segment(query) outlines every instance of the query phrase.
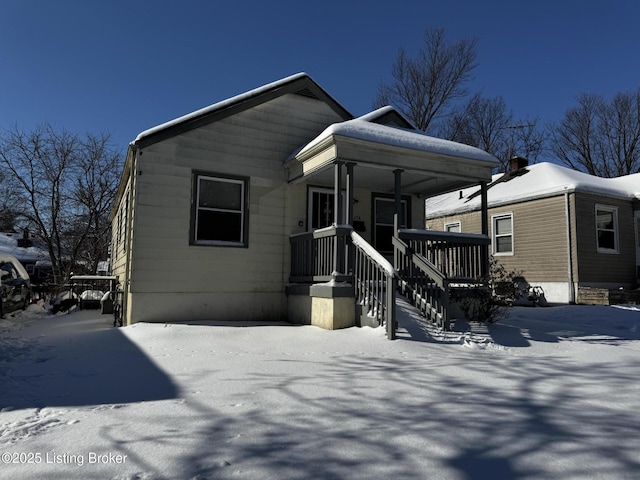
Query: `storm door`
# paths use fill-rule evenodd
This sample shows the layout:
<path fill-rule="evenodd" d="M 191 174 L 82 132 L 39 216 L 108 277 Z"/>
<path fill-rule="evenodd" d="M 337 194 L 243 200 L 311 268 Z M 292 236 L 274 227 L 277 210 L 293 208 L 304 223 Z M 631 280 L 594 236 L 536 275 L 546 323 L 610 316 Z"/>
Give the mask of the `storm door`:
<path fill-rule="evenodd" d="M 308 220 L 309 230 L 313 230 L 330 226 L 334 223 L 335 205 L 335 197 L 333 189 L 316 187 L 310 187 L 308 190 Z M 340 222 L 344 223 L 344 215 Z"/>
<path fill-rule="evenodd" d="M 393 251 L 392 239 L 393 235 L 395 204 L 394 198 L 375 196 L 373 203 L 373 246 L 380 252 L 385 253 L 389 253 Z M 407 228 L 407 219 L 409 216 L 407 199 L 402 198 L 402 207 L 400 219 L 400 228 Z"/>

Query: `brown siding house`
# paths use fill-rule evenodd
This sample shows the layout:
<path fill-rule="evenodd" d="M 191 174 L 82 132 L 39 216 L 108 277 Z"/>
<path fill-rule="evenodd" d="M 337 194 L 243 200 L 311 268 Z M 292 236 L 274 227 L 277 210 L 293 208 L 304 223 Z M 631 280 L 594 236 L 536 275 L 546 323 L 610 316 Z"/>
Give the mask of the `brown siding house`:
<path fill-rule="evenodd" d="M 579 287 L 612 289 L 637 288 L 640 274 L 639 230 L 640 206 L 640 174 L 616 178 L 599 178 L 549 163 L 530 165 L 514 162 L 511 171 L 495 176 L 488 186 L 488 216 L 489 234 L 492 240 L 492 254 L 508 270 L 521 271 L 529 284 L 542 287 L 548 301 L 558 303 L 571 303 L 576 301 Z M 464 233 L 480 233 L 481 217 L 479 205 L 479 189 L 475 187 L 452 192 L 427 199 L 425 207 L 426 228 L 434 230 L 445 230 L 453 228 Z"/>

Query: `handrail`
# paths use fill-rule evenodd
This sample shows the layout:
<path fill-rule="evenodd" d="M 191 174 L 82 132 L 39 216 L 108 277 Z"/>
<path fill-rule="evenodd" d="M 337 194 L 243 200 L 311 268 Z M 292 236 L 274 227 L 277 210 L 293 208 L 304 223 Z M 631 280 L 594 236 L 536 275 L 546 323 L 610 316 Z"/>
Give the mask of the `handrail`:
<path fill-rule="evenodd" d="M 389 262 L 348 225 L 334 225 L 322 229 L 290 235 L 291 253 L 291 269 L 290 282 L 295 283 L 304 283 L 325 282 L 331 280 L 352 282 L 357 304 L 366 309 L 364 313 L 381 325 L 386 324 L 388 339 L 394 339 L 396 330 L 395 295 L 398 283 L 397 272 Z"/>
<path fill-rule="evenodd" d="M 395 339 L 396 331 L 396 305 L 395 296 L 398 284 L 398 275 L 396 270 L 389 262 L 356 232 L 351 231 L 351 241 L 354 250 L 353 259 L 353 281 L 356 298 L 356 302 L 362 307 L 367 309 L 367 315 L 377 319 L 379 325 L 386 325 L 388 339 Z"/>
<path fill-rule="evenodd" d="M 488 272 L 488 246 L 491 240 L 485 235 L 406 229 L 399 229 L 397 237 L 393 238 L 395 265 L 402 279 L 400 291 L 410 297 L 423 314 L 445 329 L 449 328 L 449 300 L 451 285 L 457 283 L 475 283 Z"/>
<path fill-rule="evenodd" d="M 415 252 L 419 254 L 447 279 L 451 281 L 464 282 L 470 282 L 487 275 L 488 271 L 488 247 L 491 242 L 488 235 L 409 229 L 400 229 L 397 236 L 402 240 Z"/>
<path fill-rule="evenodd" d="M 449 302 L 449 284 L 445 275 L 441 272 L 427 259 L 417 252 L 400 238 L 393 237 L 395 265 L 401 278 L 400 287 L 401 293 L 411 300 L 416 307 L 421 311 L 423 315 L 445 330 L 449 330 L 449 314 L 448 310 Z"/>
<path fill-rule="evenodd" d="M 402 255 L 410 257 L 413 263 L 419 268 L 430 276 L 440 287 L 444 288 L 447 279 L 445 275 L 437 269 L 437 267 L 427 259 L 413 251 L 401 240 L 393 236 L 392 242 L 397 252 L 401 253 Z"/>

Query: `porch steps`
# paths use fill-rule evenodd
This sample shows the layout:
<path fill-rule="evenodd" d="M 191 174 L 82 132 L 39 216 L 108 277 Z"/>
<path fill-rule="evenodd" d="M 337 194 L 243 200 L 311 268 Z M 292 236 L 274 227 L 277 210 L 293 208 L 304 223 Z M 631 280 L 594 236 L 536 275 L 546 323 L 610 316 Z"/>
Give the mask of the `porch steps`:
<path fill-rule="evenodd" d="M 398 283 L 400 292 L 403 296 L 411 301 L 413 306 L 415 306 L 423 316 L 445 330 L 449 330 L 450 326 L 449 322 L 439 310 L 426 298 L 421 295 L 416 289 L 412 288 L 410 283 L 400 277 Z M 439 288 L 434 284 L 431 285 L 425 288 L 434 292 Z"/>

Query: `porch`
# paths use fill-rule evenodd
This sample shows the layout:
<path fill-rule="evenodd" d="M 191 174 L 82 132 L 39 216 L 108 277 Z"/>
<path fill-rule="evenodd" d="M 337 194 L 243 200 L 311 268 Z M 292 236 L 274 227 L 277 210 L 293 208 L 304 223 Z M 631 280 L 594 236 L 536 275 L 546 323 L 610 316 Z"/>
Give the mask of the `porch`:
<path fill-rule="evenodd" d="M 396 293 L 403 294 L 424 316 L 445 330 L 449 329 L 451 312 L 455 306 L 450 303 L 450 294 L 455 288 L 482 287 L 479 280 L 487 274 L 489 237 L 479 235 L 399 229 L 393 239 L 394 251 L 392 264 L 347 224 L 291 236 L 291 276 L 287 292 L 294 316 L 300 320 L 309 319 L 309 323 L 328 329 L 343 328 L 351 326 L 385 326 L 388 338 L 394 340 L 396 327 Z"/>
<path fill-rule="evenodd" d="M 328 328 L 340 328 L 353 325 L 386 325 L 388 338 L 395 338 L 395 295 L 398 291 L 410 298 L 426 317 L 444 328 L 449 326 L 450 314 L 449 293 L 456 285 L 473 284 L 488 272 L 487 183 L 497 162 L 494 157 L 476 148 L 426 136 L 420 132 L 381 125 L 368 120 L 356 119 L 331 126 L 287 161 L 285 166 L 290 184 L 312 183 L 333 188 L 333 223 L 326 227 L 290 236 L 291 269 L 288 290 L 290 318 Z M 423 219 L 419 229 L 407 229 L 403 224 L 403 195 L 414 195 L 418 199 L 478 184 L 482 200 L 483 218 L 481 235 L 425 231 Z M 354 229 L 355 184 L 393 199 L 393 219 L 388 232 L 390 237 L 385 243 L 392 251 L 382 254 Z"/>

